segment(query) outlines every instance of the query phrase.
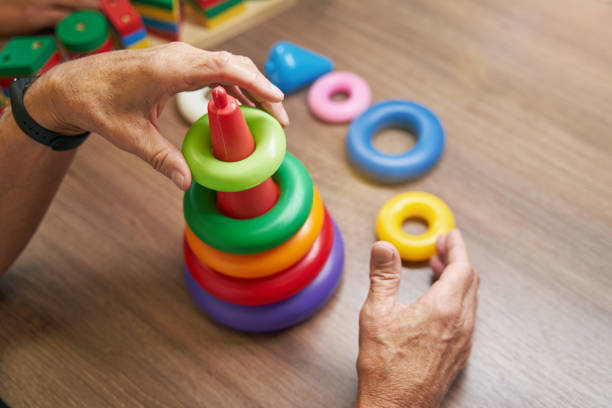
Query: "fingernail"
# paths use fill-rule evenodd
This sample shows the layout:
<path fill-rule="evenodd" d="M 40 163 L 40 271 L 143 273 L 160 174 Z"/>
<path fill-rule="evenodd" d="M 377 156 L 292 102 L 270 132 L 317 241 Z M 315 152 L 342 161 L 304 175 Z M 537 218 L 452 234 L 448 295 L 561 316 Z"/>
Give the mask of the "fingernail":
<path fill-rule="evenodd" d="M 389 263 L 393 258 L 393 250 L 387 245 L 379 243 L 375 245 L 373 249 L 372 254 L 373 261 L 375 265 L 383 265 Z"/>
<path fill-rule="evenodd" d="M 288 126 L 289 124 L 289 118 L 287 113 L 285 109 L 283 108 L 280 114 L 281 118 L 280 117 L 280 121 L 284 126 Z"/>
<path fill-rule="evenodd" d="M 453 228 L 449 233 L 448 236 L 451 237 L 452 235 L 453 239 L 458 239 L 462 238 L 462 234 L 461 233 L 457 228 Z"/>
<path fill-rule="evenodd" d="M 278 98 L 280 99 L 284 99 L 284 93 L 277 87 L 275 86 L 273 87 L 274 91 L 274 95 Z"/>
<path fill-rule="evenodd" d="M 177 171 L 172 172 L 171 178 L 173 181 L 179 188 L 183 189 L 184 180 L 184 176 L 183 175 L 180 171 L 176 170 Z"/>

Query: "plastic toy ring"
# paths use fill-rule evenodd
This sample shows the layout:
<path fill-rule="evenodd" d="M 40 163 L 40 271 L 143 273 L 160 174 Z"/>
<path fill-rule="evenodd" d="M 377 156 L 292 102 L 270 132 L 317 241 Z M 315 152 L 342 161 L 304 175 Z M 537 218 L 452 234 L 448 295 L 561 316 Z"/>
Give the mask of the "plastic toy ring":
<path fill-rule="evenodd" d="M 403 182 L 421 176 L 432 168 L 440 158 L 444 145 L 444 131 L 438 119 L 429 109 L 413 102 L 401 100 L 390 100 L 373 105 L 350 125 L 347 137 L 347 146 L 349 157 L 358 168 L 364 173 L 375 180 L 386 183 Z M 380 129 L 395 126 L 409 129 L 416 135 L 417 141 L 414 147 L 405 153 L 393 155 L 383 153 L 375 149 L 372 143 L 372 138 Z"/>
<path fill-rule="evenodd" d="M 220 299 L 230 303 L 249 306 L 254 306 L 273 303 L 283 300 L 296 294 L 313 281 L 325 263 L 330 253 L 333 239 L 332 220 L 326 212 L 322 232 L 306 255 L 288 268 L 276 274 L 267 277 L 256 279 L 242 279 L 230 277 L 215 271 L 207 265 L 203 264 L 192 251 L 185 238 L 183 246 L 186 266 L 200 286 L 212 295 Z"/>
<path fill-rule="evenodd" d="M 199 286 L 187 268 L 185 268 L 185 277 L 188 289 L 198 306 L 211 318 L 223 324 L 238 330 L 256 332 L 263 332 L 280 330 L 294 325 L 308 318 L 321 308 L 332 295 L 340 283 L 344 261 L 344 248 L 340 233 L 334 222 L 333 242 L 332 249 L 327 261 L 315 279 L 301 291 L 295 295 L 280 302 L 259 306 L 242 306 L 226 302 L 215 297 Z"/>
<path fill-rule="evenodd" d="M 325 210 L 321 199 L 316 189 L 309 217 L 296 234 L 278 246 L 263 252 L 248 254 L 232 254 L 218 250 L 207 245 L 197 238 L 190 229 L 186 227 L 186 239 L 191 249 L 201 261 L 220 273 L 230 276 L 249 279 L 258 278 L 275 274 L 291 266 L 307 253 L 321 232 L 325 216 Z"/>
<path fill-rule="evenodd" d="M 435 243 L 438 236 L 447 233 L 454 228 L 455 224 L 454 218 L 450 209 L 443 201 L 434 195 L 422 192 L 407 192 L 394 197 L 383 205 L 378 214 L 376 224 L 376 231 L 379 239 L 388 241 L 397 247 L 402 259 L 409 261 L 425 261 L 435 254 Z M 409 218 L 420 218 L 427 222 L 429 228 L 424 234 L 416 236 L 404 233 L 402 229 L 403 222 Z"/>
<path fill-rule="evenodd" d="M 274 207 L 264 214 L 258 217 L 247 219 L 233 219 L 222 214 L 216 206 L 216 195 L 214 191 L 207 189 L 194 182 L 184 197 L 184 213 L 186 221 L 193 232 L 200 240 L 208 245 L 221 251 L 237 254 L 251 254 L 261 252 L 276 247 L 289 239 L 301 228 L 311 212 L 314 193 L 312 180 L 308 172 L 297 158 L 288 152 L 282 164 L 273 178 L 280 188 L 280 196 Z"/>
<path fill-rule="evenodd" d="M 332 72 L 321 77 L 314 82 L 308 93 L 308 104 L 311 111 L 314 115 L 325 122 L 334 123 L 345 123 L 352 120 L 366 110 L 371 101 L 371 91 L 366 81 L 356 74 L 349 72 Z M 330 98 L 336 93 L 347 93 L 348 99 L 341 101 L 335 101 Z"/>
<path fill-rule="evenodd" d="M 182 151 L 191 170 L 195 182 L 209 189 L 226 192 L 242 191 L 253 187 L 261 183 L 274 174 L 283 161 L 286 150 L 285 134 L 277 120 L 267 113 L 258 109 L 241 106 L 241 110 L 254 137 L 256 146 L 255 151 L 245 159 L 234 162 L 226 162 L 216 159 L 212 152 L 208 116 L 205 115 L 194 123 L 188 131 L 183 142 Z"/>

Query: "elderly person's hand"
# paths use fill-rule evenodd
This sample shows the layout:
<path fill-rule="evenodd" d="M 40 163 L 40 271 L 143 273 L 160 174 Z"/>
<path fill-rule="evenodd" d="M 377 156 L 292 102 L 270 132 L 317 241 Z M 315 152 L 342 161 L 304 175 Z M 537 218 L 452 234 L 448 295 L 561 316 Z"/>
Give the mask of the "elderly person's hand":
<path fill-rule="evenodd" d="M 371 256 L 371 287 L 360 316 L 359 354 L 357 362 L 359 385 L 356 407 L 434 407 L 438 406 L 456 375 L 465 366 L 469 356 L 477 306 L 478 275 L 470 263 L 462 236 L 458 230 L 453 230 L 446 236 L 441 236 L 436 243 L 438 253 L 430 262 L 435 276 L 439 278 L 425 295 L 412 304 L 406 305 L 399 303 L 397 296 L 400 283 L 401 263 L 397 250 L 390 243 L 380 242 L 374 245 Z"/>
<path fill-rule="evenodd" d="M 270 83 L 248 58 L 224 52 L 207 52 L 182 43 L 172 43 L 143 50 L 124 50 L 105 53 L 61 64 L 44 74 L 31 85 L 24 96 L 24 104 L 31 117 L 46 129 L 69 136 L 89 131 L 99 134 L 118 147 L 139 156 L 168 177 L 181 189 L 187 189 L 191 183 L 191 173 L 181 152 L 159 132 L 158 118 L 168 99 L 178 92 L 197 89 L 209 85 L 221 84 L 244 104 L 260 106 L 276 117 L 282 125 L 288 125 L 288 117 L 282 105 L 283 93 Z M 0 117 L 0 231 L 0 274 L 5 272 L 23 249 L 36 229 L 70 165 L 77 150 L 55 151 L 29 138 L 16 124 L 10 105 Z"/>
<path fill-rule="evenodd" d="M 63 18 L 72 12 L 81 9 L 95 9 L 99 8 L 100 0 L 2 0 L 0 3 L 0 36 L 5 36 L 31 34 L 46 28 L 52 28 Z"/>
<path fill-rule="evenodd" d="M 191 174 L 183 156 L 175 146 L 162 136 L 158 128 L 158 117 L 168 99 L 178 92 L 198 89 L 209 84 L 222 84 L 243 103 L 253 106 L 255 102 L 276 117 L 282 125 L 288 125 L 288 117 L 281 103 L 284 97 L 283 93 L 266 79 L 249 58 L 224 52 L 207 52 L 183 43 L 172 43 L 143 50 L 125 50 L 102 54 L 62 64 L 54 68 L 38 79 L 26 93 L 24 102 L 31 116 L 43 126 L 58 133 L 68 135 L 91 131 L 101 135 L 119 148 L 135 154 L 149 163 L 156 169 L 172 179 L 179 188 L 186 189 L 191 185 Z"/>

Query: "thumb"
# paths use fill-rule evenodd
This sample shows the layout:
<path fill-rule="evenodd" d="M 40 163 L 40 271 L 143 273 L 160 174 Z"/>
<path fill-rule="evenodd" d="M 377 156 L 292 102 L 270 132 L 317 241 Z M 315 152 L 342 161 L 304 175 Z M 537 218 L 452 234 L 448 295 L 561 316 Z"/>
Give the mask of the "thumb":
<path fill-rule="evenodd" d="M 181 152 L 172 143 L 162 136 L 156 128 L 152 126 L 139 139 L 136 147 L 133 152 L 138 156 L 147 162 L 155 169 L 169 178 L 182 190 L 187 190 L 191 184 L 191 174 L 188 166 Z"/>
<path fill-rule="evenodd" d="M 370 288 L 367 301 L 373 303 L 386 304 L 390 306 L 397 301 L 397 296 L 401 278 L 401 261 L 396 248 L 388 242 L 381 241 L 375 243 L 372 247 L 371 253 L 370 270 Z"/>

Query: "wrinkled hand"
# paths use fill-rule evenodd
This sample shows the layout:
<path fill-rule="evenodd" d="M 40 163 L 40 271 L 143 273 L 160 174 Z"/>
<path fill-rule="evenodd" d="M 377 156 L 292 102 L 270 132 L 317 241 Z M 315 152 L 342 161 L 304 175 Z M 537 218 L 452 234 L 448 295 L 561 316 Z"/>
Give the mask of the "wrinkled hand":
<path fill-rule="evenodd" d="M 168 99 L 178 92 L 198 89 L 210 84 L 221 84 L 244 104 L 252 106 L 256 103 L 276 117 L 282 125 L 288 125 L 288 117 L 282 105 L 283 93 L 267 80 L 250 59 L 225 52 L 209 52 L 178 42 L 142 50 L 121 50 L 88 57 L 62 64 L 49 71 L 35 82 L 26 94 L 24 102 L 32 117 L 43 126 L 62 134 L 78 134 L 87 130 L 99 134 L 121 149 L 135 154 L 151 164 L 154 168 L 172 179 L 179 188 L 186 189 L 191 185 L 191 174 L 182 153 L 159 132 L 158 118 Z"/>
<path fill-rule="evenodd" d="M 359 354 L 357 364 L 359 386 L 356 407 L 437 407 L 457 374 L 465 366 L 470 354 L 472 336 L 477 305 L 477 292 L 480 278 L 470 263 L 462 236 L 457 229 L 445 236 L 441 236 L 436 244 L 438 254 L 431 259 L 430 263 L 437 280 L 426 294 L 412 304 L 406 305 L 399 303 L 397 296 L 400 283 L 401 263 L 397 250 L 390 243 L 380 242 L 373 246 L 371 258 L 370 290 L 360 315 Z"/>
<path fill-rule="evenodd" d="M 100 5 L 100 0 L 2 0 L 0 3 L 0 36 L 9 36 L 23 34 L 32 34 L 42 29 L 54 27 L 59 21 L 72 12 L 81 9 L 98 9 Z"/>

